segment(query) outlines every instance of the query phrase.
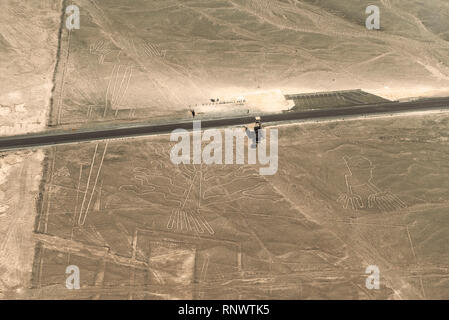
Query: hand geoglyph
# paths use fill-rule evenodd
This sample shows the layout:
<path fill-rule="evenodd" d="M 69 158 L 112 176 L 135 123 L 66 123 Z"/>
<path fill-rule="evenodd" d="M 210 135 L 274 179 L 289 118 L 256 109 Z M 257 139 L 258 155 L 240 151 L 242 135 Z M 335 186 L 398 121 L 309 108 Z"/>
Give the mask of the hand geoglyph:
<path fill-rule="evenodd" d="M 366 209 L 370 209 L 374 208 L 384 212 L 395 211 L 407 207 L 407 206 L 400 198 L 388 191 L 382 190 L 373 183 L 373 172 L 374 166 L 370 160 L 362 156 L 356 156 L 352 157 L 344 156 L 343 158 L 348 172 L 345 174 L 346 192 L 341 194 L 336 201 L 342 203 L 344 209 L 349 208 L 353 210 Z"/>

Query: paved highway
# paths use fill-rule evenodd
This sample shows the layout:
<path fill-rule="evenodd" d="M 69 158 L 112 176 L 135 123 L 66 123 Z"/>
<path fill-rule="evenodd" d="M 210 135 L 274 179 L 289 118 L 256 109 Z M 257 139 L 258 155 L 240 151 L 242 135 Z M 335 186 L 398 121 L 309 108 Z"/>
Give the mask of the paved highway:
<path fill-rule="evenodd" d="M 158 125 L 144 124 L 138 124 L 134 123 L 126 125 L 125 124 L 108 127 L 99 127 L 95 129 L 63 130 L 48 130 L 42 133 L 25 135 L 11 136 L 0 138 L 0 150 L 20 149 L 34 147 L 98 140 L 150 135 L 155 134 L 168 133 L 176 129 L 180 128 L 188 130 L 192 130 L 192 121 Z M 317 120 L 327 118 L 340 118 L 379 114 L 399 113 L 404 112 L 449 109 L 449 97 L 443 98 L 436 98 L 407 102 L 391 102 L 379 104 L 351 106 L 352 107 L 339 107 L 296 112 L 288 112 L 284 113 L 261 115 L 262 124 L 288 121 L 303 120 Z M 254 122 L 254 116 L 248 117 L 228 118 L 212 120 L 201 120 L 201 126 L 203 129 L 210 128 L 215 128 L 242 125 Z"/>

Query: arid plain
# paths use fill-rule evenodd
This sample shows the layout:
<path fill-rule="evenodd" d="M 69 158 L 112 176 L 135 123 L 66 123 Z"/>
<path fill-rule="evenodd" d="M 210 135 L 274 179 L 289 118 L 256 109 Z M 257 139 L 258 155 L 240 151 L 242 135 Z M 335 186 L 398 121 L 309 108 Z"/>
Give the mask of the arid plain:
<path fill-rule="evenodd" d="M 449 203 L 449 114 L 441 113 L 279 125 L 279 171 L 273 176 L 260 176 L 256 165 L 173 165 L 168 154 L 173 144 L 167 135 L 85 143 L 21 151 L 0 152 L 0 298 L 59 299 L 449 299 Z M 249 0 L 185 1 L 5 0 L 0 13 L 0 117 L 1 135 L 39 131 L 52 127 L 72 129 L 128 121 L 164 122 L 190 118 L 187 106 L 211 98 L 261 90 L 281 89 L 286 94 L 360 88 L 389 99 L 436 95 L 449 96 L 449 5 L 443 1 L 287 1 Z M 69 31 L 64 27 L 64 7 L 73 3 L 81 8 L 81 29 Z M 365 7 L 374 3 L 381 8 L 381 31 L 365 30 Z M 381 290 L 367 290 L 365 268 L 374 264 L 380 268 Z M 81 277 L 81 290 L 66 289 L 67 265 L 78 265 Z"/>

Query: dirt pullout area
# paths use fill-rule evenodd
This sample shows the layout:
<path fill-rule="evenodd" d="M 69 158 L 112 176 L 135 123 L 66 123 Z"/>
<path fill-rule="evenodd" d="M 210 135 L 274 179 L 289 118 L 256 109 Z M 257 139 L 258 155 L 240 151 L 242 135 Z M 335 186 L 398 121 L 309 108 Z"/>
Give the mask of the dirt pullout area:
<path fill-rule="evenodd" d="M 42 174 L 42 162 L 44 158 L 44 153 L 40 150 L 0 154 L 0 270 L 0 297 L 4 298 L 13 295 L 19 296 L 30 287 L 32 264 L 34 253 L 33 229 L 35 220 L 36 208 L 36 198 Z"/>
<path fill-rule="evenodd" d="M 57 40 L 60 14 L 59 1 L 54 0 L 40 1 L 3 0 L 0 16 L 0 136 L 40 131 L 45 128 L 47 120 L 54 68 L 56 57 Z"/>

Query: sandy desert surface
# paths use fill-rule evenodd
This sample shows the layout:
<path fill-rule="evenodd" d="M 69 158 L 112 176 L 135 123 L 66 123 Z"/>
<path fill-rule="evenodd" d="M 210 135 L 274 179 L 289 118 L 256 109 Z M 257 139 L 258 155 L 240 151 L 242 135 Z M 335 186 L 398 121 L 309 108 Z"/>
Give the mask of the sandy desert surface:
<path fill-rule="evenodd" d="M 168 157 L 172 143 L 167 135 L 124 140 L 104 141 L 13 152 L 0 152 L 0 298 L 61 299 L 449 299 L 448 257 L 449 141 L 447 112 L 333 122 L 279 125 L 279 170 L 274 176 L 260 176 L 256 165 L 174 165 Z M 216 97 L 232 97 L 260 91 L 278 90 L 291 95 L 320 91 L 361 89 L 390 100 L 449 95 L 449 4 L 442 0 L 349 1 L 327 0 L 131 0 L 2 0 L 0 16 L 0 136 L 41 131 L 51 128 L 75 128 L 128 121 L 162 122 L 191 118 L 188 106 Z M 381 8 L 381 29 L 369 31 L 365 28 L 365 7 L 374 4 Z M 65 6 L 78 4 L 81 14 L 81 29 L 69 31 L 65 26 Z M 67 265 L 78 265 L 81 273 L 81 290 L 68 290 L 65 285 Z M 380 266 L 381 290 L 367 290 L 365 268 L 369 265 Z"/>
<path fill-rule="evenodd" d="M 80 1 L 82 29 L 69 31 L 65 28 L 61 29 L 56 72 L 49 125 L 82 125 L 88 122 L 128 120 L 137 118 L 153 119 L 185 116 L 187 105 L 200 102 L 209 97 L 233 95 L 258 90 L 282 89 L 284 93 L 295 93 L 360 88 L 391 99 L 428 95 L 445 95 L 448 90 L 448 49 L 447 38 L 449 7 L 446 2 L 435 0 L 422 5 L 422 1 L 344 1 L 256 1 L 252 0 L 186 1 Z M 377 3 L 382 9 L 381 31 L 367 31 L 364 25 L 366 6 Z"/>
<path fill-rule="evenodd" d="M 95 298 L 172 299 L 176 298 L 327 299 L 448 299 L 448 177 L 449 135 L 440 133 L 448 126 L 449 117 L 447 113 L 433 115 L 357 120 L 323 124 L 288 125 L 279 127 L 279 171 L 275 176 L 261 176 L 254 165 L 173 165 L 169 159 L 170 140 L 168 135 L 124 141 L 112 141 L 46 148 L 45 172 L 33 231 L 27 240 L 36 253 L 21 261 L 33 265 L 28 288 L 10 286 L 5 295 L 9 297 L 44 298 Z M 365 267 L 376 264 L 381 270 L 381 290 L 365 289 Z M 81 276 L 81 290 L 67 290 L 65 268 L 69 265 L 79 265 Z M 21 198 L 4 193 L 10 207 L 18 206 Z M 38 154 L 29 155 L 31 165 Z M 348 191 L 348 183 L 354 193 L 352 198 Z M 22 173 L 27 164 L 21 162 Z"/>
<path fill-rule="evenodd" d="M 424 2 L 416 0 L 348 1 L 241 0 L 183 1 L 172 0 L 132 1 L 117 0 L 97 1 L 78 0 L 82 26 L 78 31 L 65 28 L 65 8 L 72 3 L 68 0 L 5 0 L 0 18 L 1 59 L 2 63 L 0 98 L 0 134 L 24 133 L 43 129 L 47 125 L 81 126 L 91 122 L 148 119 L 182 118 L 188 116 L 187 106 L 217 96 L 227 97 L 262 90 L 281 90 L 286 94 L 361 88 L 389 99 L 397 99 L 419 96 L 446 95 L 449 90 L 448 29 L 449 6 L 445 1 L 435 0 Z M 365 8 L 371 4 L 379 5 L 381 12 L 381 30 L 368 31 L 365 27 Z"/>

